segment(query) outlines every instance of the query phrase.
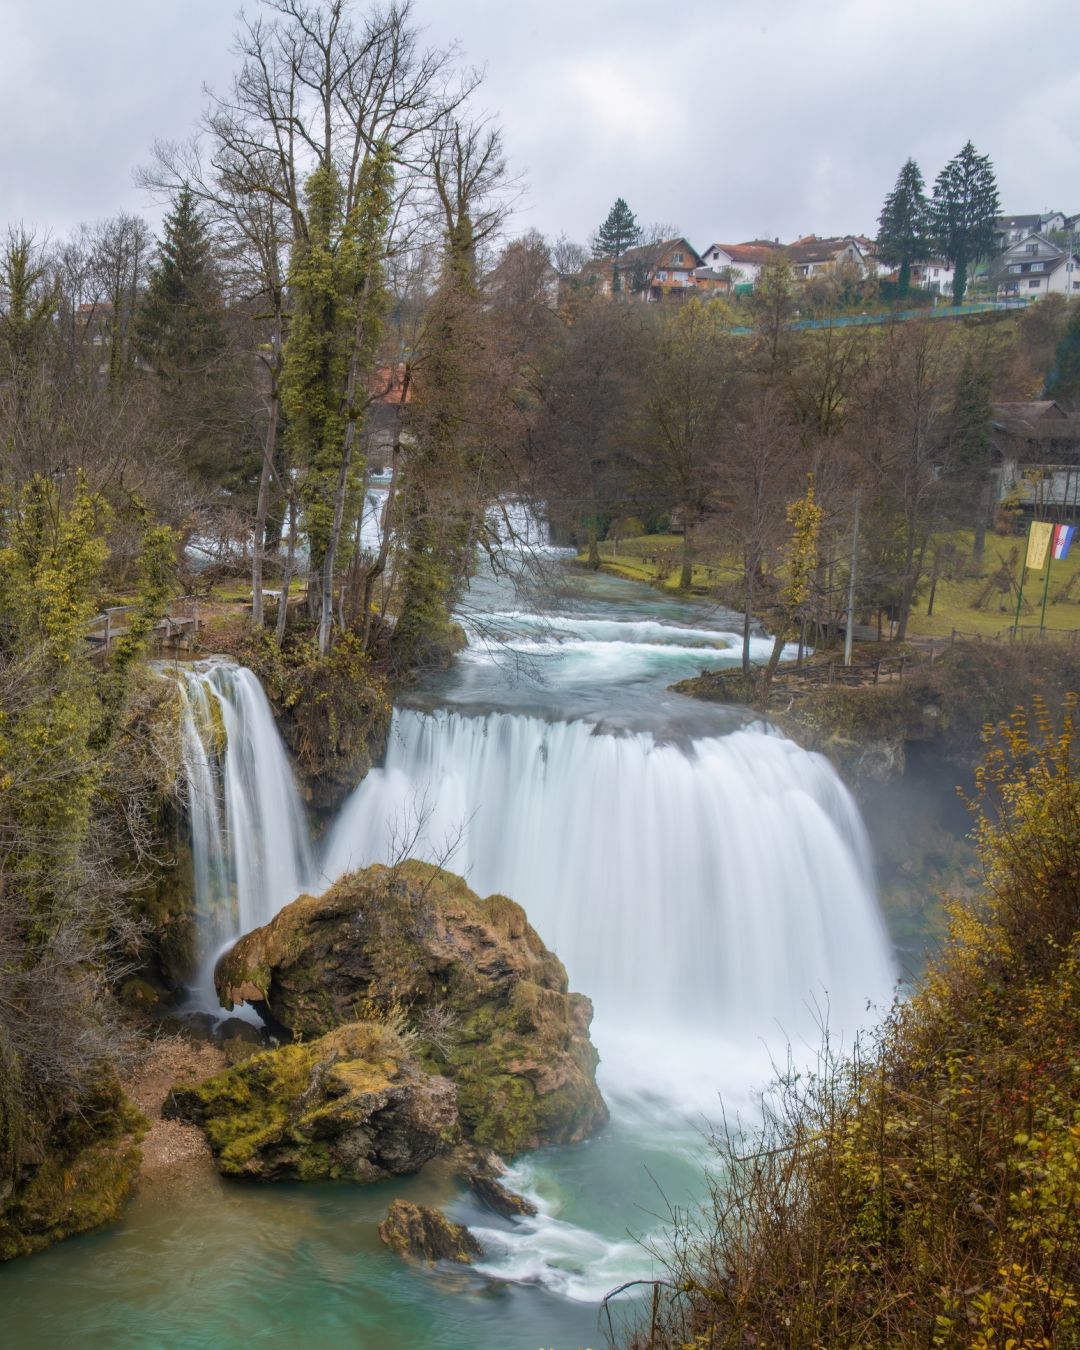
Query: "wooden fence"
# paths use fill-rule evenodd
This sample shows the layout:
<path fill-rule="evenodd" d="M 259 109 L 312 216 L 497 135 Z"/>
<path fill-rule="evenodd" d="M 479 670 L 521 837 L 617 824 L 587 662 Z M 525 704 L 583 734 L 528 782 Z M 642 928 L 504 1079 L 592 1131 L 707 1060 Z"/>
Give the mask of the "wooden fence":
<path fill-rule="evenodd" d="M 199 596 L 189 595 L 168 603 L 166 613 L 151 631 L 151 640 L 159 645 L 170 643 L 180 646 L 190 644 L 198 634 L 200 626 Z M 137 610 L 135 605 L 110 607 L 92 619 L 85 634 L 93 655 L 107 653 L 113 643 L 129 632 L 128 616 Z"/>

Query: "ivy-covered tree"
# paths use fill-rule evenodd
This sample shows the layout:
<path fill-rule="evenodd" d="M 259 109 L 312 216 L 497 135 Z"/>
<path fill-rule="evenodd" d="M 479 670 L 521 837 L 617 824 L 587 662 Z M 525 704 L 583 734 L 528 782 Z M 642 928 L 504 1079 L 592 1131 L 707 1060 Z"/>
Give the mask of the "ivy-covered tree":
<path fill-rule="evenodd" d="M 333 165 L 321 164 L 309 177 L 306 186 L 307 231 L 293 251 L 288 282 L 294 308 L 283 360 L 282 405 L 287 421 L 287 441 L 295 463 L 302 467 L 302 499 L 309 546 L 313 596 L 318 614 L 318 643 L 321 656 L 329 650 L 333 607 L 333 586 L 344 522 L 355 518 L 354 498 L 362 490 L 363 466 L 354 452 L 358 426 L 367 407 L 364 392 L 381 337 L 386 298 L 383 268 L 393 177 L 389 147 L 382 143 L 370 157 L 359 175 L 356 201 L 347 211 L 339 177 Z"/>
<path fill-rule="evenodd" d="M 898 294 L 905 297 L 909 292 L 911 264 L 926 258 L 930 248 L 928 207 L 922 174 L 915 160 L 909 157 L 901 169 L 892 192 L 886 197 L 879 219 L 878 244 L 885 259 L 899 264 Z"/>
<path fill-rule="evenodd" d="M 967 287 L 969 269 L 980 259 L 991 252 L 994 242 L 993 223 L 1001 208 L 993 167 L 988 155 L 979 155 L 970 139 L 962 149 L 942 170 L 936 179 L 930 209 L 931 234 L 936 245 L 954 268 L 953 296 L 956 304 L 962 304 Z"/>

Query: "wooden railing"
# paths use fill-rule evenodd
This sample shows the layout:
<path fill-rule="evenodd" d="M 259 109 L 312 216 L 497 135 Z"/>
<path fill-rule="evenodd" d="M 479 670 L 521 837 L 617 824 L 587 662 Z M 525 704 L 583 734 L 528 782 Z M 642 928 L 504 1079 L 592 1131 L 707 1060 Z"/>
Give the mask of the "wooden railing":
<path fill-rule="evenodd" d="M 151 630 L 151 639 L 158 643 L 189 641 L 196 637 L 200 629 L 199 596 L 189 595 L 169 603 L 165 614 Z M 90 621 L 86 636 L 94 653 L 107 653 L 113 643 L 130 631 L 126 616 L 138 610 L 136 605 L 110 607 Z"/>

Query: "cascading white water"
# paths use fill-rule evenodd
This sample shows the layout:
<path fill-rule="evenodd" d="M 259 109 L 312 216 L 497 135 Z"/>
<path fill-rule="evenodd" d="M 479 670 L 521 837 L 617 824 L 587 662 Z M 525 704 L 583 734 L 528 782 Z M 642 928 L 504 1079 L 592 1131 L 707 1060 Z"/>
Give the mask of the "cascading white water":
<path fill-rule="evenodd" d="M 198 1004 L 209 1009 L 217 1006 L 212 969 L 220 952 L 242 934 L 270 920 L 282 906 L 315 884 L 315 870 L 308 826 L 291 767 L 262 687 L 251 671 L 226 662 L 202 663 L 183 672 L 179 683 L 184 698 L 183 759 L 187 781 L 194 861 L 195 902 L 199 925 L 199 964 L 193 994 Z"/>
<path fill-rule="evenodd" d="M 682 1064 L 679 1046 L 703 1036 L 743 1045 L 817 1035 L 814 1024 L 827 1007 L 830 1027 L 852 1032 L 864 1021 L 866 999 L 888 1000 L 893 978 L 887 939 L 877 908 L 867 842 L 853 801 L 827 762 L 779 736 L 751 729 L 681 744 L 657 742 L 650 733 L 607 734 L 586 722 L 547 722 L 529 715 L 396 712 L 384 768 L 372 772 L 350 799 L 330 834 L 323 868 L 327 878 L 387 857 L 424 820 L 419 852 L 436 861 L 457 841 L 447 866 L 464 874 L 480 895 L 500 891 L 520 901 L 542 938 L 564 959 L 573 988 L 589 993 L 598 1009 L 594 1039 L 626 1087 L 635 1076 L 656 1086 L 659 1071 L 678 1096 L 709 1071 L 695 1048 Z M 662 1064 L 649 1053 L 648 1040 L 663 1042 Z"/>

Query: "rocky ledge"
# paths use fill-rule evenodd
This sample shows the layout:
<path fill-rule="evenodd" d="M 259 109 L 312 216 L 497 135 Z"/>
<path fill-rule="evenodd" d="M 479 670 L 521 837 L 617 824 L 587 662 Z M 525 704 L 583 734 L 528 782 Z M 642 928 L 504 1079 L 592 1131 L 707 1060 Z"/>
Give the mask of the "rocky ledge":
<path fill-rule="evenodd" d="M 587 1035 L 593 1012 L 588 998 L 568 991 L 566 971 L 529 924 L 521 907 L 503 896 L 477 897 L 460 878 L 430 865 L 411 861 L 393 867 L 375 866 L 343 877 L 322 896 L 302 895 L 267 925 L 244 937 L 219 964 L 216 984 L 225 1005 L 249 1000 L 269 1022 L 304 1042 L 291 1053 L 310 1055 L 310 1042 L 360 1018 L 399 1025 L 414 1042 L 422 1069 L 456 1083 L 458 1113 L 467 1138 L 507 1156 L 546 1144 L 578 1142 L 601 1126 L 608 1115 L 595 1081 L 597 1055 Z"/>
<path fill-rule="evenodd" d="M 449 1151 L 459 1140 L 456 1086 L 446 1078 L 425 1072 L 410 1051 L 407 1038 L 386 1023 L 357 1020 L 314 1040 L 260 1053 L 196 1086 L 173 1090 L 162 1114 L 202 1126 L 221 1172 L 261 1180 L 340 1179 L 369 1182 L 417 1172 L 426 1162 Z"/>

